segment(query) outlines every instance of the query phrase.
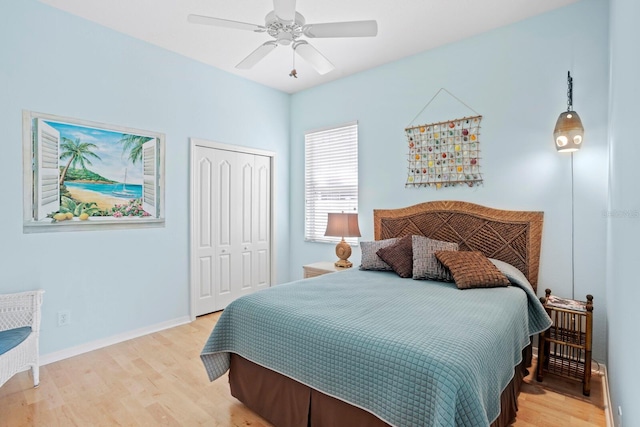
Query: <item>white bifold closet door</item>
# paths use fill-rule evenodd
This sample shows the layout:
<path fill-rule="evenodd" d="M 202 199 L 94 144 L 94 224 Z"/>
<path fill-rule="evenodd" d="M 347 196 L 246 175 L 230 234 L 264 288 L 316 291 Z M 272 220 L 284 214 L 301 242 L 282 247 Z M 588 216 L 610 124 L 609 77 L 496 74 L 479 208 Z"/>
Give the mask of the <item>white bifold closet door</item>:
<path fill-rule="evenodd" d="M 270 286 L 271 272 L 270 246 L 271 218 L 271 157 L 247 153 L 196 146 L 194 178 L 195 211 L 195 250 L 196 264 L 193 272 L 198 293 L 196 300 L 196 316 L 223 309 L 236 298 Z"/>

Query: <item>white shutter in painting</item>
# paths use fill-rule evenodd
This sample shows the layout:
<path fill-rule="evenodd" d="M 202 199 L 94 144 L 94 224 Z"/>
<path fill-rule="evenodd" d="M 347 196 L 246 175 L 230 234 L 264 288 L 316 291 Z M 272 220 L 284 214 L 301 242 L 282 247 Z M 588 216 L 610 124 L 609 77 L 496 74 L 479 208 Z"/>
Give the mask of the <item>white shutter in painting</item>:
<path fill-rule="evenodd" d="M 159 217 L 158 182 L 159 182 L 157 174 L 158 166 L 158 151 L 157 140 L 154 138 L 143 144 L 143 154 L 142 158 L 143 162 L 143 209 L 153 217 Z"/>
<path fill-rule="evenodd" d="M 357 213 L 358 205 L 358 134 L 357 121 L 342 126 L 305 133 L 305 240 L 320 242 L 338 242 L 340 238 L 324 236 L 326 228 L 328 213 Z M 344 238 L 351 244 L 357 244 L 357 238 Z"/>
<path fill-rule="evenodd" d="M 34 206 L 35 207 L 34 218 L 37 220 L 45 219 L 47 215 L 60 209 L 60 189 L 59 178 L 60 178 L 59 159 L 60 133 L 41 119 L 36 119 L 36 123 L 35 142 L 37 146 L 35 152 L 37 159 L 37 167 L 35 171 Z"/>

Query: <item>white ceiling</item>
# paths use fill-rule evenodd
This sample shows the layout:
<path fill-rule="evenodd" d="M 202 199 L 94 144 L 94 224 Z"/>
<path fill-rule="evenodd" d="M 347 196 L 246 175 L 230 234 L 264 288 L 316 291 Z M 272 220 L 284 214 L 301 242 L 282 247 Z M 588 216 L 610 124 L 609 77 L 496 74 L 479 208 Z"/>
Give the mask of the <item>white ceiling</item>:
<path fill-rule="evenodd" d="M 280 46 L 250 70 L 240 70 L 233 67 L 261 44 L 272 39 L 268 34 L 234 29 L 192 24 L 187 22 L 187 15 L 196 14 L 262 25 L 266 14 L 273 10 L 273 2 L 269 0 L 39 0 L 44 3 L 120 32 L 259 83 L 289 93 L 293 93 L 383 64 L 534 16 L 579 1 L 572 0 L 297 0 L 296 10 L 304 16 L 308 24 L 342 21 L 373 20 L 378 21 L 378 36 L 370 38 L 306 39 L 335 65 L 336 69 L 326 75 L 319 75 L 299 57 L 296 58 L 297 80 L 288 75 L 292 68 L 293 52 L 290 46 Z"/>

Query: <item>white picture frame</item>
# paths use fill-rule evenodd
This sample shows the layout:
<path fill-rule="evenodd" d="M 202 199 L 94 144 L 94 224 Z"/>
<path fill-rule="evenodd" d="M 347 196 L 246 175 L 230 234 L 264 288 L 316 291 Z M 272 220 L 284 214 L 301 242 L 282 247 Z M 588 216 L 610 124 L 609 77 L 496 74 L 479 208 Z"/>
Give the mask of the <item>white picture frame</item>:
<path fill-rule="evenodd" d="M 23 233 L 164 227 L 165 223 L 164 211 L 165 135 L 161 133 L 29 111 L 24 110 L 23 118 Z"/>

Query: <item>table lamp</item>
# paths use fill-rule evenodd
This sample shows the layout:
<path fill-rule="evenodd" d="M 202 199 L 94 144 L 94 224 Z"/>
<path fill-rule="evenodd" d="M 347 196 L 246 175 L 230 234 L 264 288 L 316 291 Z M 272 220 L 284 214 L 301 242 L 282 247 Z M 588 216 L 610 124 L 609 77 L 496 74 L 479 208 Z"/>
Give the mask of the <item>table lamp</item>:
<path fill-rule="evenodd" d="M 352 263 L 348 261 L 348 259 L 352 252 L 351 246 L 344 240 L 344 237 L 359 237 L 361 236 L 358 224 L 358 213 L 328 213 L 327 227 L 326 229 L 325 236 L 341 237 L 341 241 L 336 246 L 336 255 L 338 256 L 339 260 L 335 262 L 335 267 L 347 268 L 352 267 Z"/>

